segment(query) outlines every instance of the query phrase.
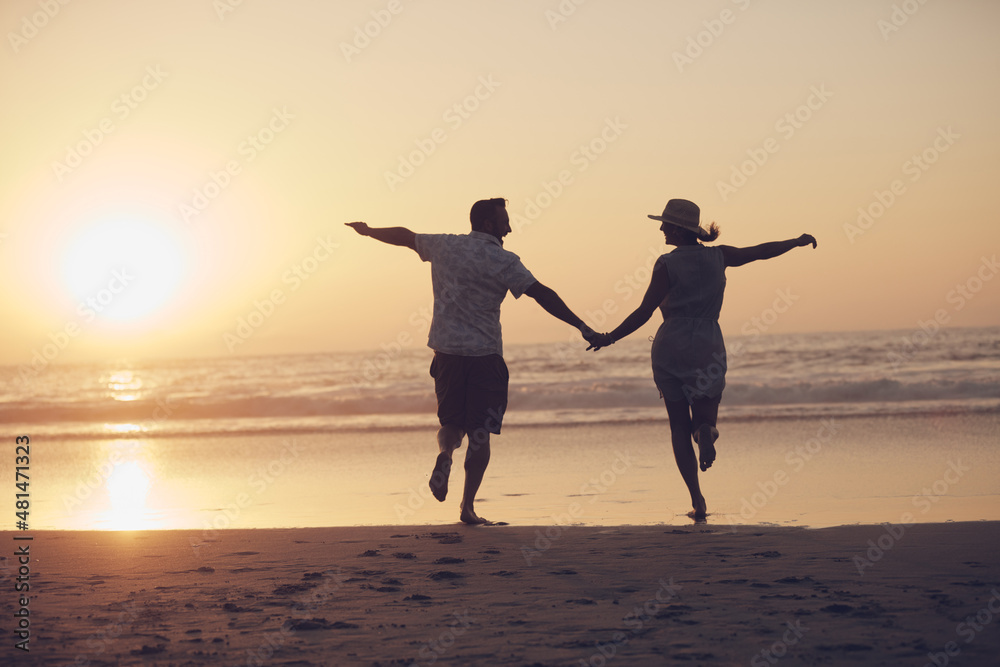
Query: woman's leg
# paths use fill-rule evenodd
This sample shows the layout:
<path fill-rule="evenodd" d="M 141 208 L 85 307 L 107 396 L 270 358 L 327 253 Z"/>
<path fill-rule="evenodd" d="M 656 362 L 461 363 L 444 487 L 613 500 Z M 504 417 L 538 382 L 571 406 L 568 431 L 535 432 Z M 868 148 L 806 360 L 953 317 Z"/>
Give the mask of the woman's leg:
<path fill-rule="evenodd" d="M 720 435 L 716 427 L 720 397 L 694 399 L 691 407 L 692 421 L 692 432 L 695 441 L 699 446 L 699 461 L 701 470 L 705 471 L 712 466 L 716 457 L 715 442 Z"/>
<path fill-rule="evenodd" d="M 693 515 L 696 520 L 704 519 L 707 513 L 707 508 L 705 500 L 701 493 L 698 476 L 698 460 L 695 455 L 691 439 L 692 427 L 691 409 L 685 400 L 675 401 L 665 400 L 666 407 L 670 423 L 672 444 L 675 460 L 682 477 L 690 493 L 693 509 Z"/>

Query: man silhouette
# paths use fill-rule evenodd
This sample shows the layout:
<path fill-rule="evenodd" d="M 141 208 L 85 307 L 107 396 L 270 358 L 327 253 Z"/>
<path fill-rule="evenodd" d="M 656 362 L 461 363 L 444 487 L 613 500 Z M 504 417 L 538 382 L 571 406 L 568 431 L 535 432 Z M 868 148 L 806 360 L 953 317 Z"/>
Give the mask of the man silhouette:
<path fill-rule="evenodd" d="M 509 291 L 516 299 L 525 293 L 553 316 L 577 328 L 588 343 L 596 334 L 575 315 L 554 291 L 537 281 L 521 262 L 519 257 L 503 248 L 503 238 L 511 231 L 505 198 L 476 201 L 470 212 L 471 232 L 466 235 L 440 234 L 417 234 L 404 227 L 372 228 L 363 222 L 345 223 L 358 233 L 392 245 L 408 247 L 431 264 L 434 307 L 427 345 L 435 352 L 430 371 L 435 381 L 440 427 L 437 436 L 439 451 L 430 480 L 431 493 L 442 503 L 446 498 L 453 454 L 468 434 L 469 443 L 464 466 L 466 474 L 459 520 L 474 525 L 491 523 L 476 514 L 474 502 L 490 459 L 490 434 L 499 434 L 507 404 L 508 372 L 503 358 L 499 307 Z"/>

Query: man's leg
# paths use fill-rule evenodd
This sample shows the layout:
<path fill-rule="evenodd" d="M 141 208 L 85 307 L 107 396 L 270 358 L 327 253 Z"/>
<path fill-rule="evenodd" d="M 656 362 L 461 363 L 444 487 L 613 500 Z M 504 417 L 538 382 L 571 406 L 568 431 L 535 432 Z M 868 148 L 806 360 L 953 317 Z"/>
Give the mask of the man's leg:
<path fill-rule="evenodd" d="M 692 515 L 697 520 L 703 520 L 707 514 L 707 506 L 704 498 L 701 493 L 698 476 L 698 460 L 695 455 L 691 439 L 692 431 L 692 424 L 690 408 L 686 400 L 673 401 L 665 400 L 670 423 L 672 447 L 677 466 L 690 493 L 693 509 Z"/>
<path fill-rule="evenodd" d="M 491 433 L 499 433 L 507 403 L 509 375 L 506 365 L 499 354 L 476 358 L 473 362 L 468 387 L 466 428 L 469 436 L 469 445 L 465 461 L 466 477 L 460 517 L 461 521 L 468 524 L 484 524 L 490 522 L 478 516 L 475 511 L 475 500 L 491 457 Z"/>
<path fill-rule="evenodd" d="M 465 433 L 461 428 L 453 425 L 443 425 L 438 431 L 437 436 L 439 451 L 429 484 L 432 493 L 438 501 L 443 502 L 446 498 L 448 490 L 448 483 L 451 469 L 454 450 L 460 447 Z"/>
<path fill-rule="evenodd" d="M 469 524 L 481 524 L 489 522 L 476 514 L 474 505 L 476 496 L 481 484 L 490 460 L 490 433 L 484 429 L 477 429 L 474 433 L 470 433 L 470 440 L 465 460 L 465 483 L 460 518 L 462 522 Z"/>
<path fill-rule="evenodd" d="M 437 434 L 439 450 L 429 484 L 432 493 L 438 501 L 443 502 L 446 498 L 448 490 L 448 482 L 451 470 L 453 451 L 461 446 L 465 431 L 463 427 L 466 408 L 466 378 L 462 358 L 436 352 L 430 367 L 430 374 L 434 379 L 438 406 L 437 413 L 441 426 Z"/>

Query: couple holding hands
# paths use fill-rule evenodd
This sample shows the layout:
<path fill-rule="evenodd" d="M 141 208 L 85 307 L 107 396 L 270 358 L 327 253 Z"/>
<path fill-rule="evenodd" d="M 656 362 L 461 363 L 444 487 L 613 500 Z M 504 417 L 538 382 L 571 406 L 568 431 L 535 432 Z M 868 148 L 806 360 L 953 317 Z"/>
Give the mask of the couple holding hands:
<path fill-rule="evenodd" d="M 699 206 L 684 199 L 670 199 L 662 214 L 647 217 L 660 221 L 666 244 L 676 248 L 658 258 L 641 304 L 610 333 L 596 333 L 577 317 L 554 291 L 537 281 L 515 254 L 503 249 L 503 238 L 511 231 L 505 198 L 476 201 L 470 212 L 471 232 L 467 235 L 417 234 L 404 227 L 373 228 L 362 222 L 346 223 L 358 233 L 392 245 L 408 247 L 431 265 L 434 309 L 427 345 L 435 352 L 430 371 L 435 382 L 440 426 L 437 436 L 439 450 L 429 482 L 432 493 L 440 502 L 446 499 L 453 454 L 467 435 L 469 440 L 464 466 L 466 472 L 459 520 L 474 525 L 493 523 L 476 514 L 474 501 L 490 459 L 490 434 L 499 434 L 507 402 L 508 371 L 503 359 L 499 308 L 507 293 L 529 296 L 553 316 L 577 328 L 594 351 L 613 344 L 643 326 L 658 307 L 664 316 L 651 348 L 653 377 L 668 412 L 675 461 L 691 496 L 693 519 L 705 522 L 708 507 L 700 489 L 698 473 L 710 468 L 716 457 L 718 407 L 725 384 L 726 352 L 718 320 L 723 300 L 727 268 L 776 257 L 798 247 L 817 244 L 808 233 L 793 239 L 740 248 L 726 245 L 704 246 L 719 237 L 718 225 L 701 226 Z"/>

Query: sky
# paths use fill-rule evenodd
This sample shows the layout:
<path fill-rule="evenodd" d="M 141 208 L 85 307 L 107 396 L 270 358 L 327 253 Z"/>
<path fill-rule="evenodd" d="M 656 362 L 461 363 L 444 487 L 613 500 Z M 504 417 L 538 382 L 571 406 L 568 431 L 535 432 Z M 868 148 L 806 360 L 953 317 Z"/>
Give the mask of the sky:
<path fill-rule="evenodd" d="M 342 223 L 362 220 L 373 226 L 405 226 L 419 233 L 467 233 L 469 208 L 476 199 L 506 197 L 514 231 L 504 245 L 597 330 L 611 330 L 640 302 L 654 258 L 667 250 L 654 215 L 672 198 L 688 198 L 723 229 L 718 243 L 743 246 L 812 233 L 820 246 L 730 270 L 721 323 L 726 335 L 897 329 L 904 335 L 931 326 L 1000 326 L 1000 227 L 990 195 L 1000 176 L 1000 42 L 1000 4 L 988 0 L 884 1 L 721 0 L 690 2 L 584 0 L 418 1 L 219 0 L 113 1 L 6 0 L 0 5 L 2 105 L 0 179 L 0 309 L 4 319 L 0 363 L 16 365 L 100 360 L 347 351 L 423 345 L 431 301 L 430 270 L 412 251 L 358 236 Z M 578 335 L 526 297 L 503 304 L 504 339 L 507 344 L 569 340 Z M 634 336 L 653 333 L 658 315 Z"/>

